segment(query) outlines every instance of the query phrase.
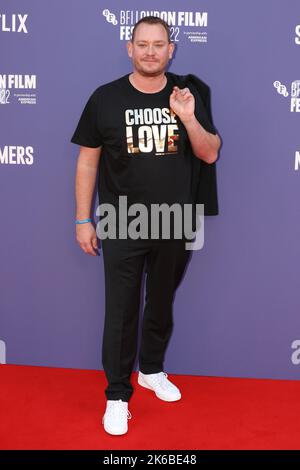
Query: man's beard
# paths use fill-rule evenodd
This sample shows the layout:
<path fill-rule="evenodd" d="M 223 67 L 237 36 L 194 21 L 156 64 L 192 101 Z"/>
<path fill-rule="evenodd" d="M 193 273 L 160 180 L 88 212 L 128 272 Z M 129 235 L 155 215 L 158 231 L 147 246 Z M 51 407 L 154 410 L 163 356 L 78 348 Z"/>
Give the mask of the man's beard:
<path fill-rule="evenodd" d="M 152 77 L 162 75 L 160 74 L 164 73 L 165 69 L 160 67 L 159 69 L 151 71 L 152 70 L 145 70 L 144 68 L 140 68 L 139 66 L 138 70 L 140 74 L 146 77 Z"/>

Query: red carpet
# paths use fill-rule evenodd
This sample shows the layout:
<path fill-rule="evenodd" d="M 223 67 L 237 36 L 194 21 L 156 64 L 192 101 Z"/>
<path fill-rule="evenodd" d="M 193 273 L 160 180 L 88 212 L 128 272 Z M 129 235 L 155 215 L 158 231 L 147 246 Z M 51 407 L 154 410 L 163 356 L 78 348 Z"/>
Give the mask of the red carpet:
<path fill-rule="evenodd" d="M 137 383 L 137 373 L 133 373 L 132 380 L 135 391 L 129 403 L 129 409 L 132 414 L 128 433 L 122 436 L 110 436 L 103 429 L 101 420 L 105 407 L 104 389 L 107 385 L 103 371 L 83 370 L 10 365 L 0 365 L 0 405 L 1 409 L 0 432 L 0 446 L 1 450 L 42 449 L 106 449 L 110 450 L 121 449 L 168 449 L 172 450 L 179 449 L 189 450 L 202 449 L 300 449 L 300 381 L 247 379 L 186 376 L 170 374 L 169 378 L 181 389 L 182 398 L 179 402 L 170 403 L 159 400 L 152 391 L 140 387 Z"/>

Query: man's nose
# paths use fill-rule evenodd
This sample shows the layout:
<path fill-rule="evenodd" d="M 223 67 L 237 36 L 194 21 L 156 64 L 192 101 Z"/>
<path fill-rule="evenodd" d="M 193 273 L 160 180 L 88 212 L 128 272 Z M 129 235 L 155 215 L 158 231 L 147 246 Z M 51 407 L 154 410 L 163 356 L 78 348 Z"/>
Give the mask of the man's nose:
<path fill-rule="evenodd" d="M 147 48 L 147 55 L 154 55 L 154 50 L 153 46 L 149 45 Z"/>

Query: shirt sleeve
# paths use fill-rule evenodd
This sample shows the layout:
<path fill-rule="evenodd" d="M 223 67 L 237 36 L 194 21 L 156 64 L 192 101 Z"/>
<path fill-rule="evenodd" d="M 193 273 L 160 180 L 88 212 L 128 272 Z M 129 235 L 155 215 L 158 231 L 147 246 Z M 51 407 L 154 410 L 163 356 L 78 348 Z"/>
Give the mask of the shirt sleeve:
<path fill-rule="evenodd" d="M 74 133 L 70 141 L 73 143 L 83 146 L 95 148 L 99 147 L 103 144 L 101 135 L 99 129 L 99 96 L 96 89 L 90 96 L 83 110 L 76 128 Z"/>

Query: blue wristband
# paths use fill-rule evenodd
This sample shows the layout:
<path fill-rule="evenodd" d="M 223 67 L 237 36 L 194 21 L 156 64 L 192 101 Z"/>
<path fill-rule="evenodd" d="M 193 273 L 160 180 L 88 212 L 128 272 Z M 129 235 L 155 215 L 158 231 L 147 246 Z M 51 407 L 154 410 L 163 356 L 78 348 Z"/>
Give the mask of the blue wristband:
<path fill-rule="evenodd" d="M 91 218 L 87 218 L 87 219 L 80 220 L 76 220 L 75 223 L 76 224 L 83 224 L 88 222 L 92 222 L 92 219 Z"/>

